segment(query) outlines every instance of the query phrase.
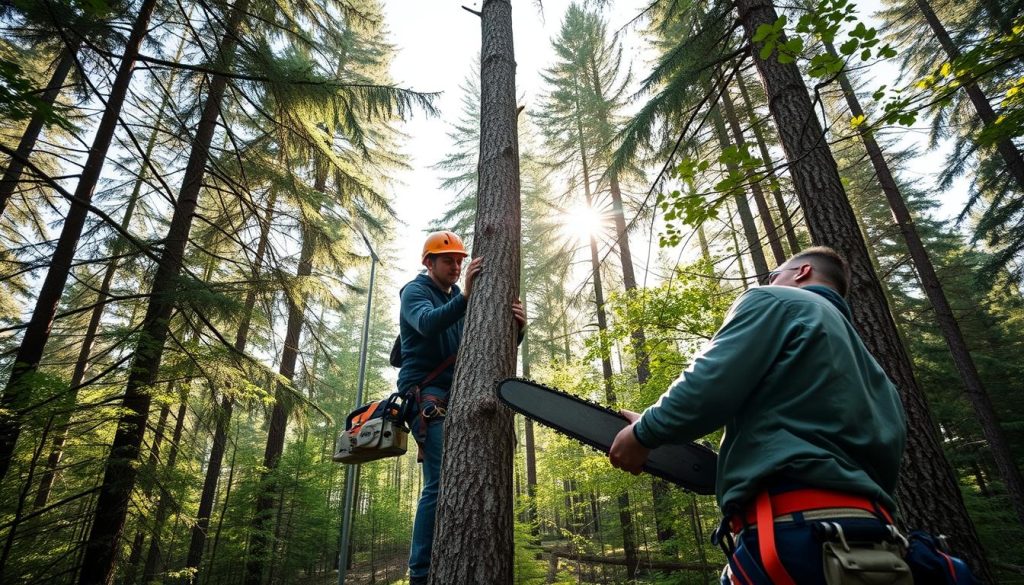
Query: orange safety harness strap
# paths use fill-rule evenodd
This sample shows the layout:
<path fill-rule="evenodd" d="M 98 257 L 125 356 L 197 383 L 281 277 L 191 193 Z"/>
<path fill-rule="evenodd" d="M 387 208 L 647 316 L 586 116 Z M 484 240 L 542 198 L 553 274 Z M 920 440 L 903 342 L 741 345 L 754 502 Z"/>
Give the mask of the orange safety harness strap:
<path fill-rule="evenodd" d="M 762 565 L 774 585 L 796 585 L 795 582 L 785 569 L 778 555 L 775 543 L 774 518 L 772 496 L 765 490 L 756 498 L 756 519 L 758 526 L 758 542 Z"/>

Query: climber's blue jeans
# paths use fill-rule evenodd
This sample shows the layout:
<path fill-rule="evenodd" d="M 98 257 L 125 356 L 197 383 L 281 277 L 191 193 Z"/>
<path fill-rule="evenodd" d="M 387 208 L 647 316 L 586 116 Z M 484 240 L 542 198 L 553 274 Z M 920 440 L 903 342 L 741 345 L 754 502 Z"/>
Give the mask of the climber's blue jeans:
<path fill-rule="evenodd" d="M 423 484 L 414 523 L 409 564 L 410 579 L 425 578 L 429 573 L 431 553 L 434 533 L 435 515 L 440 483 L 443 440 L 443 419 L 430 421 L 427 430 L 422 462 Z"/>

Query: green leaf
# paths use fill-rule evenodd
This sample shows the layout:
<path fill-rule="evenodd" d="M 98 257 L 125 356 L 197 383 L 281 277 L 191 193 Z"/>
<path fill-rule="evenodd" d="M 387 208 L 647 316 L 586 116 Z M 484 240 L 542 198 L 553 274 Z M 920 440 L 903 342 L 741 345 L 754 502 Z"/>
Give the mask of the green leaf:
<path fill-rule="evenodd" d="M 772 42 L 765 43 L 765 44 L 761 49 L 759 55 L 762 60 L 767 60 L 771 55 L 774 49 L 775 44 L 773 40 Z"/>
<path fill-rule="evenodd" d="M 844 43 L 840 47 L 840 54 L 847 56 L 851 55 L 859 48 L 859 40 L 855 39 L 851 39 Z"/>
<path fill-rule="evenodd" d="M 766 38 L 774 32 L 772 25 L 768 24 L 760 24 L 752 38 L 752 41 L 756 43 L 764 41 Z"/>

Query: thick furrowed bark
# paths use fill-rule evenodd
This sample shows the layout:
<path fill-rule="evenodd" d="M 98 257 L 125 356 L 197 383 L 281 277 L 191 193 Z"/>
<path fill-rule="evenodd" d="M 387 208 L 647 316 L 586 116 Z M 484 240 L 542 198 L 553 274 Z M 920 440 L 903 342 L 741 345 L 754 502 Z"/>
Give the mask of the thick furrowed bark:
<path fill-rule="evenodd" d="M 470 298 L 445 428 L 443 467 L 432 557 L 430 582 L 434 585 L 512 584 L 513 572 L 513 509 L 512 486 L 513 433 L 512 414 L 497 401 L 496 382 L 516 372 L 516 326 L 511 316 L 511 303 L 518 297 L 520 266 L 520 190 L 515 71 L 510 0 L 484 0 L 481 10 L 481 122 L 478 200 L 473 255 L 484 258 L 483 273 L 477 278 Z"/>

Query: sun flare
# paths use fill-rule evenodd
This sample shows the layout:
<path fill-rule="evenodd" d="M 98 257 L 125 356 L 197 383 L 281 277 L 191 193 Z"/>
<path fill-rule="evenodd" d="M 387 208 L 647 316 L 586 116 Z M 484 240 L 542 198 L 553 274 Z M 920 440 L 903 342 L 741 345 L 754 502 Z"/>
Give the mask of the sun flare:
<path fill-rule="evenodd" d="M 579 205 L 566 210 L 563 216 L 562 231 L 566 236 L 582 243 L 587 242 L 591 235 L 599 234 L 605 227 L 605 218 L 602 213 L 585 205 Z"/>

